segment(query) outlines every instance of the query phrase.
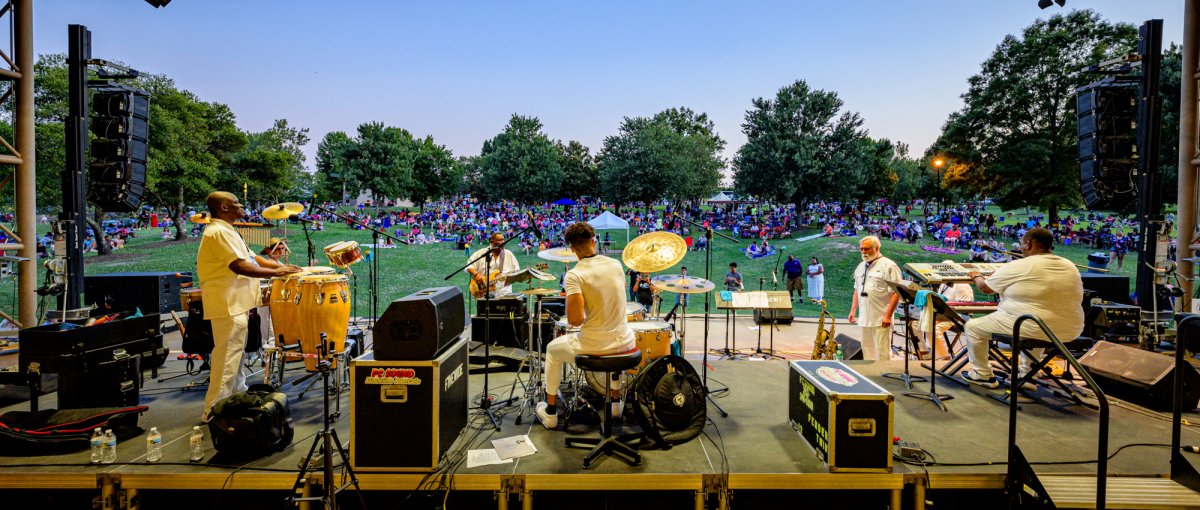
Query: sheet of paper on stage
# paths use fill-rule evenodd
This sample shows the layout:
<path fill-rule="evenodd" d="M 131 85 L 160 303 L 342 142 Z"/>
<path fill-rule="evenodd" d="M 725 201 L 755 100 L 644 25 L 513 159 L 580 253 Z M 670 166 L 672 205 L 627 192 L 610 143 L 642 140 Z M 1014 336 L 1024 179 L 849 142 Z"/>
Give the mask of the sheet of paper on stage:
<path fill-rule="evenodd" d="M 734 308 L 767 308 L 769 304 L 767 292 L 757 291 L 751 292 L 733 293 L 731 303 Z"/>
<path fill-rule="evenodd" d="M 501 459 L 495 449 L 480 449 L 476 450 L 468 450 L 467 468 L 471 468 L 479 466 L 499 464 L 512 463 L 513 459 Z"/>
<path fill-rule="evenodd" d="M 517 458 L 534 454 L 538 451 L 530 439 L 528 435 L 520 435 L 492 440 L 492 443 L 495 448 L 497 454 L 500 459 L 508 459 Z"/>

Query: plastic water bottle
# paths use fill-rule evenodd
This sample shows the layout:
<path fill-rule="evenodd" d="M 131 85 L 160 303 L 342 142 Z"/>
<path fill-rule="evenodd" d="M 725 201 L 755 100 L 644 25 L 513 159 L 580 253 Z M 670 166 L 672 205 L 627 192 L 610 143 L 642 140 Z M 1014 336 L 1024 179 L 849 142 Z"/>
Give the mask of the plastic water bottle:
<path fill-rule="evenodd" d="M 162 436 L 156 427 L 152 427 L 146 439 L 146 446 L 147 450 L 146 455 L 146 460 L 149 462 L 158 462 L 162 457 Z"/>
<path fill-rule="evenodd" d="M 204 447 L 203 443 L 204 439 L 204 435 L 199 426 L 195 426 L 189 438 L 190 448 L 190 453 L 189 460 L 192 462 L 198 462 L 204 457 Z"/>
<path fill-rule="evenodd" d="M 101 428 L 97 427 L 90 439 L 91 450 L 90 457 L 90 462 L 94 464 L 100 463 L 102 461 L 104 450 L 104 435 Z"/>
<path fill-rule="evenodd" d="M 838 344 L 837 347 L 835 357 L 836 361 L 842 361 L 844 360 L 844 356 L 843 349 L 841 344 Z"/>
<path fill-rule="evenodd" d="M 117 439 L 111 428 L 104 431 L 104 448 L 101 462 L 106 464 L 115 462 L 117 451 Z"/>

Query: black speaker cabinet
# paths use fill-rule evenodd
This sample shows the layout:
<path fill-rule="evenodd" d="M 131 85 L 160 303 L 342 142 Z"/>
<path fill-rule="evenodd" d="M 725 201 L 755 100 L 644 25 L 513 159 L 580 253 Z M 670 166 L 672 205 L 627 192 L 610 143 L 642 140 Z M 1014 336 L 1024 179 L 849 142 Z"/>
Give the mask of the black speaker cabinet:
<path fill-rule="evenodd" d="M 376 360 L 433 360 L 464 332 L 466 316 L 462 293 L 457 286 L 424 289 L 396 300 L 384 311 L 374 329 L 373 348 Z"/>
<path fill-rule="evenodd" d="M 1174 357 L 1109 342 L 1101 341 L 1080 358 L 1080 362 L 1106 394 L 1161 411 L 1170 411 L 1172 407 Z M 1184 364 L 1184 409 L 1194 409 L 1200 401 L 1200 374 L 1189 364 Z"/>
<path fill-rule="evenodd" d="M 843 334 L 837 334 L 834 339 L 836 343 L 842 346 L 844 360 L 862 360 L 863 356 L 861 348 L 861 342 L 858 340 Z"/>
<path fill-rule="evenodd" d="M 433 471 L 468 422 L 467 341 L 461 340 L 454 343 L 436 359 L 419 361 L 390 361 L 376 360 L 371 351 L 351 361 L 350 457 L 352 469 L 374 471 Z"/>
<path fill-rule="evenodd" d="M 755 324 L 791 324 L 793 321 L 793 314 L 791 309 L 769 309 L 754 309 L 753 314 Z"/>
<path fill-rule="evenodd" d="M 123 272 L 100 275 L 90 275 L 85 277 L 84 285 L 85 303 L 95 304 L 102 310 L 109 312 L 133 311 L 136 307 L 146 314 L 165 314 L 171 311 L 181 311 L 180 294 L 184 284 L 193 282 L 191 273 L 167 272 Z"/>

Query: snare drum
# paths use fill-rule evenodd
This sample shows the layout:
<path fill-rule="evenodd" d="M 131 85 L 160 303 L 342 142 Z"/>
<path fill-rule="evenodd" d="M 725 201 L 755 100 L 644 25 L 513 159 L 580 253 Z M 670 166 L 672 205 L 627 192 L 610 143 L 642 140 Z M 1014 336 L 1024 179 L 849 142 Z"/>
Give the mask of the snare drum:
<path fill-rule="evenodd" d="M 640 303 L 634 302 L 627 302 L 626 307 L 626 314 L 627 322 L 631 322 L 642 321 L 646 319 L 646 307 Z"/>
<path fill-rule="evenodd" d="M 277 337 L 283 337 L 283 344 L 301 344 L 301 353 L 319 355 L 320 333 L 326 334 L 326 345 L 333 344 L 332 353 L 340 353 L 344 350 L 351 305 L 347 276 L 341 275 L 319 275 L 305 274 L 298 277 L 289 278 L 280 285 L 286 296 L 272 295 L 272 321 Z M 315 371 L 319 360 L 315 358 L 305 357 L 305 366 L 308 371 Z M 336 360 L 332 360 L 332 366 L 337 367 Z M 284 313 L 277 314 L 277 309 Z"/>
<path fill-rule="evenodd" d="M 324 251 L 331 264 L 336 267 L 345 268 L 349 266 L 362 261 L 363 257 L 358 242 L 354 241 L 344 241 L 331 244 L 325 247 Z"/>

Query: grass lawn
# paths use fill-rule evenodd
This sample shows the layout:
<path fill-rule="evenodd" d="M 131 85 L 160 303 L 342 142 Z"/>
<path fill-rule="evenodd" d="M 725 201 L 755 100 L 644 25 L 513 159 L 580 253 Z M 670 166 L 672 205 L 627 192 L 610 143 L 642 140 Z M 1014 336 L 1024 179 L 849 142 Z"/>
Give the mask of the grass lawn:
<path fill-rule="evenodd" d="M 395 248 L 380 250 L 380 289 L 379 300 L 381 311 L 393 300 L 427 287 L 451 284 L 461 286 L 466 293 L 467 277 L 460 274 L 447 283 L 441 278 L 466 262 L 466 254 L 452 249 L 450 242 L 418 246 L 399 245 Z M 143 237 L 131 239 L 125 248 L 105 257 L 89 254 L 85 261 L 88 275 L 130 271 L 195 271 L 195 256 L 199 241 L 196 237 L 181 242 L 160 240 L 156 230 L 147 229 L 139 232 Z M 783 258 L 792 253 L 806 265 L 810 256 L 817 256 L 826 267 L 825 293 L 831 312 L 843 318 L 849 309 L 853 284 L 851 275 L 860 258 L 857 249 L 858 238 L 819 238 L 803 242 L 785 240 L 772 243 L 778 248 L 783 247 Z M 735 244 L 717 237 L 712 255 L 712 278 L 719 286 L 730 262 L 737 261 L 748 290 L 758 290 L 760 277 L 765 279 L 763 289 L 772 290 L 771 273 L 776 264 L 776 256 L 752 260 L 740 252 L 748 243 Z M 896 243 L 884 240 L 882 253 L 902 265 L 909 262 L 937 262 L 947 258 L 965 262 L 969 256 L 966 251 L 950 256 L 921 249 L 919 244 Z M 342 225 L 330 225 L 328 230 L 311 234 L 319 265 L 328 265 L 321 248 L 338 241 L 351 240 L 366 244 L 371 242 L 369 232 L 352 230 Z M 368 309 L 367 265 L 363 263 L 352 267 L 359 276 L 357 297 L 359 315 L 365 315 Z M 289 243 L 294 253 L 292 261 L 301 265 L 305 250 L 304 237 L 297 226 L 289 226 Z M 690 275 L 704 277 L 705 251 L 688 252 L 681 265 L 688 266 Z M 15 298 L 15 278 L 0 280 L 0 307 L 12 311 Z M 1059 246 L 1055 252 L 1085 266 L 1089 248 Z M 793 312 L 798 316 L 816 316 L 820 306 L 812 304 L 796 304 Z M 525 255 L 513 246 L 522 267 L 544 262 L 533 254 Z M 1133 278 L 1136 254 L 1130 253 L 1123 268 L 1115 271 Z M 697 313 L 703 310 L 702 299 L 694 298 L 688 312 Z M 557 275 L 564 271 L 563 263 L 550 262 L 550 271 Z M 622 244 L 625 236 L 613 231 L 612 238 Z M 793 235 L 800 237 L 813 232 L 801 231 Z M 679 273 L 677 266 L 663 273 Z M 781 271 L 779 289 L 785 288 Z M 669 295 L 663 303 L 674 302 Z"/>

